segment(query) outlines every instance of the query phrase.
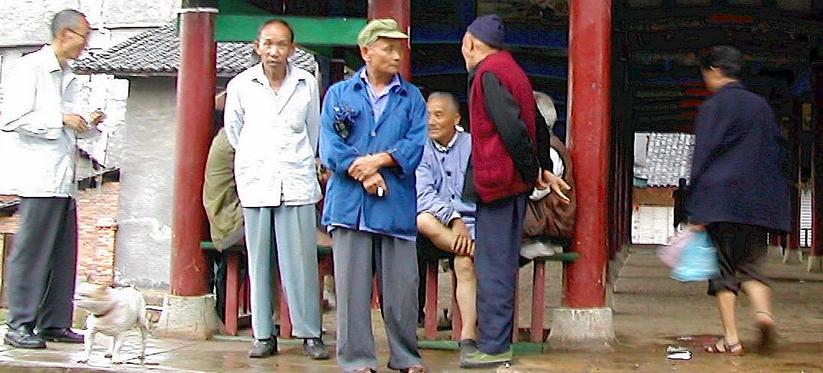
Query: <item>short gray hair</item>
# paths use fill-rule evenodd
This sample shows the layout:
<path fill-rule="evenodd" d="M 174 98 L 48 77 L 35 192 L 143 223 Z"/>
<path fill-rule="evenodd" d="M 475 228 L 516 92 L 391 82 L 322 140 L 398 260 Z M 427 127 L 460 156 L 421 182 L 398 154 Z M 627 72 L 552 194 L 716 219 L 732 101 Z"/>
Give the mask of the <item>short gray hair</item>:
<path fill-rule="evenodd" d="M 455 113 L 460 113 L 460 105 L 458 101 L 453 94 L 446 92 L 441 91 L 437 91 L 429 94 L 428 99 L 435 99 L 439 98 L 446 99 L 451 103 Z"/>
<path fill-rule="evenodd" d="M 548 127 L 552 129 L 557 120 L 557 112 L 553 101 L 550 96 L 545 93 L 537 91 L 533 91 L 534 97 L 540 114 L 544 119 Z"/>
<path fill-rule="evenodd" d="M 72 29 L 80 25 L 81 21 L 87 22 L 85 14 L 73 9 L 66 9 L 61 11 L 60 11 L 53 16 L 50 27 L 52 38 L 55 38 L 59 34 L 61 30 L 67 28 Z"/>

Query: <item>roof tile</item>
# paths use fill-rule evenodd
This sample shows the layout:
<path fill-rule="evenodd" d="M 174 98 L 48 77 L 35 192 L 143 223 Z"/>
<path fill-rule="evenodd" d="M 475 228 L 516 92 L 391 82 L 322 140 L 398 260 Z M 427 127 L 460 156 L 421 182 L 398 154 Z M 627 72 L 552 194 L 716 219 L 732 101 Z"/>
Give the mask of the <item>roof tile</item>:
<path fill-rule="evenodd" d="M 134 36 L 121 43 L 103 51 L 91 52 L 86 56 L 74 62 L 74 71 L 88 73 L 108 73 L 118 75 L 175 75 L 179 69 L 180 53 L 179 39 L 174 24 L 170 24 L 165 26 L 149 30 Z M 254 64 L 252 57 L 253 52 L 251 43 L 235 42 L 217 42 L 217 74 L 221 76 L 229 76 L 236 75 Z M 315 73 L 315 60 L 312 54 L 298 47 L 290 59 L 295 65 L 312 73 Z"/>

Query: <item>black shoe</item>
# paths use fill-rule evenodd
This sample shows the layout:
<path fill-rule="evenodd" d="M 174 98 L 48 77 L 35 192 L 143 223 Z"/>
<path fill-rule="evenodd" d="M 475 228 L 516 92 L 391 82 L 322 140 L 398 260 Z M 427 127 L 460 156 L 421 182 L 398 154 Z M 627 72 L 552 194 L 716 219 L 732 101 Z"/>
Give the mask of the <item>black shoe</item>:
<path fill-rule="evenodd" d="M 470 354 L 475 353 L 478 349 L 476 341 L 472 339 L 464 339 L 459 342 L 459 361 L 462 362 L 466 360 Z"/>
<path fill-rule="evenodd" d="M 478 350 L 477 343 L 474 339 L 464 339 L 459 342 L 459 346 L 461 354 L 467 354 L 472 353 Z"/>
<path fill-rule="evenodd" d="M 47 341 L 59 342 L 66 343 L 84 343 L 84 336 L 80 334 L 74 332 L 69 328 L 49 328 L 42 330 L 38 330 L 37 335 L 43 339 Z"/>
<path fill-rule="evenodd" d="M 4 336 L 4 344 L 18 348 L 35 349 L 46 349 L 46 341 L 37 335 L 35 335 L 31 329 L 24 327 L 16 329 L 9 329 Z"/>
<path fill-rule="evenodd" d="M 316 360 L 324 360 L 329 358 L 329 354 L 327 349 L 323 342 L 321 338 L 306 338 L 303 343 L 304 354 L 311 359 Z"/>
<path fill-rule="evenodd" d="M 254 343 L 252 348 L 249 352 L 249 358 L 262 358 L 278 354 L 277 353 L 277 342 L 276 338 L 272 337 L 271 339 L 261 340 L 256 340 Z"/>

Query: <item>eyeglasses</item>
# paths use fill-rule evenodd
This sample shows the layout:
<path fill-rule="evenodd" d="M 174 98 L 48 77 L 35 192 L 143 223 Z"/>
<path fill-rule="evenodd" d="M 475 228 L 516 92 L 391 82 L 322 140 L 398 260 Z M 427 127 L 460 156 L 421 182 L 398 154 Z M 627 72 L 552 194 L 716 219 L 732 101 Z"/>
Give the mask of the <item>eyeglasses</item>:
<path fill-rule="evenodd" d="M 91 32 L 89 31 L 88 33 L 84 34 L 82 34 L 70 28 L 66 28 L 67 30 L 76 35 L 80 37 L 85 40 L 89 40 L 88 39 L 90 36 Z"/>

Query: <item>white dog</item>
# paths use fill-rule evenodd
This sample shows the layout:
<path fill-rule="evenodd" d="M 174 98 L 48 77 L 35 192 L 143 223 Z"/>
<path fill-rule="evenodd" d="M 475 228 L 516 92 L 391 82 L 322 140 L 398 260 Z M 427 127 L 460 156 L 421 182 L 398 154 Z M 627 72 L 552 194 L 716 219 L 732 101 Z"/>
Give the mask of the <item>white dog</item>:
<path fill-rule="evenodd" d="M 75 305 L 79 308 L 86 310 L 90 313 L 86 320 L 86 326 L 84 358 L 79 363 L 86 363 L 91 355 L 96 334 L 101 333 L 113 337 L 106 357 L 112 359 L 112 363 L 119 364 L 124 362 L 120 359 L 119 352 L 125 333 L 136 326 L 141 334 L 141 351 L 139 357 L 142 363 L 145 357 L 145 348 L 148 329 L 146 317 L 146 302 L 141 293 L 132 287 L 116 288 L 88 283 L 82 283 L 77 286 L 75 297 Z"/>

